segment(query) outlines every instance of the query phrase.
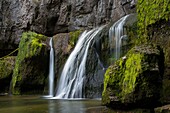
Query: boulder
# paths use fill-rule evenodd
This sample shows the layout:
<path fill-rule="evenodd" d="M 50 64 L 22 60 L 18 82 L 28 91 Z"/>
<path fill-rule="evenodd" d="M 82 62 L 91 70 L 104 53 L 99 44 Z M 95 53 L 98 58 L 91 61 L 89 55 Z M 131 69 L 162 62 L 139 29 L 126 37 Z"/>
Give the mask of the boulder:
<path fill-rule="evenodd" d="M 112 107 L 120 108 L 128 106 L 129 108 L 134 106 L 139 107 L 152 107 L 158 104 L 159 102 L 160 96 L 162 89 L 162 78 L 164 70 L 162 67 L 164 64 L 164 58 L 162 50 L 159 47 L 145 44 L 140 46 L 136 46 L 129 51 L 126 56 L 123 57 L 119 60 L 113 65 L 110 66 L 107 70 L 104 77 L 104 89 L 102 95 L 102 103 L 105 105 Z"/>
<path fill-rule="evenodd" d="M 17 56 L 16 61 L 14 72 L 12 78 L 12 87 L 11 85 L 12 90 L 12 94 L 35 94 L 40 93 L 42 94 L 44 89 L 45 83 L 45 81 L 48 76 L 49 60 L 49 56 L 48 45 L 46 44 L 47 38 L 46 36 L 32 32 L 26 32 L 22 34 L 22 36 L 21 41 L 19 45 L 19 51 Z"/>

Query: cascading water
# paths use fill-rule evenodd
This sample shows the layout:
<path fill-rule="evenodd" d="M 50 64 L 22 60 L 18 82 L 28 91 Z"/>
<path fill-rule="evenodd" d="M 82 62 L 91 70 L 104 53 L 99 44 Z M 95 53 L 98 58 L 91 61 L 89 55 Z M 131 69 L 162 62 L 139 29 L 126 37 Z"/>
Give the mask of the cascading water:
<path fill-rule="evenodd" d="M 95 37 L 104 27 L 105 26 L 101 27 L 100 27 L 87 32 L 88 31 L 83 32 L 81 36 L 80 36 L 78 41 L 76 45 L 74 50 L 73 51 L 70 55 L 64 67 L 58 83 L 58 86 L 56 96 L 55 98 L 83 98 L 83 82 L 86 77 L 85 75 L 86 75 L 85 71 L 86 65 L 86 61 L 89 48 L 91 44 L 91 43 Z"/>
<path fill-rule="evenodd" d="M 112 49 L 115 48 L 114 55 L 115 53 L 114 59 L 115 57 L 115 60 L 119 59 L 121 55 L 120 52 L 121 54 L 121 49 L 122 39 L 126 39 L 127 37 L 126 28 L 125 30 L 124 25 L 129 24 L 131 24 L 135 22 L 136 20 L 136 15 L 134 14 L 131 14 L 127 15 L 123 17 L 113 24 L 114 25 L 110 28 L 109 33 L 109 39 L 111 51 L 112 53 Z"/>
<path fill-rule="evenodd" d="M 53 97 L 54 93 L 54 54 L 53 43 L 53 39 L 51 36 L 49 44 L 50 46 L 50 58 L 49 71 L 49 97 Z"/>
<path fill-rule="evenodd" d="M 99 37 L 98 36 L 104 27 L 105 26 L 94 29 L 93 29 L 87 32 L 88 31 L 83 32 L 78 41 L 73 51 L 70 55 L 66 62 L 66 63 L 63 69 L 60 77 L 57 83 L 57 91 L 55 97 L 53 97 L 53 99 L 70 98 L 84 98 L 84 86 L 86 86 L 85 81 L 85 79 L 87 83 L 86 73 L 87 75 L 86 68 L 86 62 L 88 54 L 89 49 L 95 40 L 94 39 L 95 37 Z M 114 24 L 109 30 L 109 38 L 110 48 L 115 49 L 115 51 L 111 51 L 115 53 L 115 59 L 118 59 L 120 56 L 120 52 L 122 41 L 122 40 L 127 38 L 127 36 L 126 29 L 124 29 L 124 25 L 131 25 L 136 21 L 136 17 L 133 13 L 122 18 L 115 23 Z M 100 62 L 100 59 L 97 53 L 96 52 L 96 56 L 99 62 Z M 92 85 L 93 88 L 92 80 L 91 80 L 87 82 Z M 96 76 L 95 75 L 97 82 L 100 77 Z M 100 65 L 103 68 L 102 71 L 105 70 L 104 66 Z M 51 85 L 48 85 L 52 87 L 53 82 L 50 82 Z M 98 85 L 101 86 L 102 86 L 102 82 Z M 98 69 L 96 72 L 100 72 Z M 50 93 L 50 95 L 54 95 L 52 94 Z M 134 18 L 135 16 L 135 20 Z"/>

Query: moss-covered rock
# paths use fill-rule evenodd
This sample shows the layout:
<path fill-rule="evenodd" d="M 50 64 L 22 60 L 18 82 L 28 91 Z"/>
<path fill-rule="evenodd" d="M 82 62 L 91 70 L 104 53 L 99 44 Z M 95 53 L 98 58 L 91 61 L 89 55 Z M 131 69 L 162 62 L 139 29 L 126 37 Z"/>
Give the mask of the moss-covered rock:
<path fill-rule="evenodd" d="M 15 56 L 11 56 L 1 59 L 0 60 L 0 93 L 8 93 L 11 79 L 12 79 L 12 76 L 15 63 Z"/>
<path fill-rule="evenodd" d="M 159 49 L 161 48 L 150 45 L 144 45 L 140 46 L 136 46 L 129 51 L 126 56 L 117 61 L 116 63 L 108 68 L 105 74 L 104 83 L 104 90 L 102 94 L 102 100 L 103 104 L 113 107 L 121 107 L 120 105 L 124 106 L 128 105 L 129 106 L 140 106 L 144 107 L 153 106 L 158 102 L 160 98 L 160 94 L 162 87 L 162 77 L 163 69 L 160 67 L 165 64 L 164 63 L 163 52 Z"/>
<path fill-rule="evenodd" d="M 82 30 L 75 30 L 77 31 L 69 32 L 69 43 L 71 46 L 75 46 L 79 36 L 82 32 Z"/>
<path fill-rule="evenodd" d="M 166 102 L 169 101 L 170 97 L 169 92 L 170 86 L 167 81 L 170 81 L 170 0 L 154 0 L 150 1 L 146 0 L 138 0 L 137 10 L 138 16 L 138 33 L 139 37 L 142 37 L 139 40 L 139 42 L 145 42 L 159 45 L 163 49 L 165 61 L 164 59 L 164 65 L 162 65 L 162 68 L 164 68 L 163 87 L 163 89 L 166 89 L 166 91 L 164 90 L 162 95 L 163 95 L 162 101 Z"/>
<path fill-rule="evenodd" d="M 49 59 L 48 48 L 45 42 L 47 39 L 47 37 L 40 34 L 37 34 L 33 32 L 26 32 L 24 33 L 23 33 L 19 46 L 19 50 L 16 61 L 14 72 L 12 80 L 12 93 L 15 94 L 21 94 L 38 93 L 42 93 L 44 88 L 45 82 L 45 80 L 48 75 L 48 63 Z"/>
<path fill-rule="evenodd" d="M 148 25 L 154 24 L 156 22 L 160 20 L 166 20 L 166 21 L 170 20 L 170 1 L 168 0 L 154 0 L 150 1 L 146 0 L 138 0 L 137 8 L 138 18 L 138 26 L 139 28 L 138 33 L 139 37 L 143 37 L 139 40 L 142 42 L 146 42 L 148 39 L 148 35 L 147 35 L 149 31 L 147 29 Z"/>

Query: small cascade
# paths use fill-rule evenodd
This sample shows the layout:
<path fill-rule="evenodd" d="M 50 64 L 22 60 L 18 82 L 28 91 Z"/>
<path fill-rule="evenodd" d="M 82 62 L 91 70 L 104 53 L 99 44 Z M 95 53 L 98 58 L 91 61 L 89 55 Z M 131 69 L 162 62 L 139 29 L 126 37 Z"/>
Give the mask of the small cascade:
<path fill-rule="evenodd" d="M 86 66 L 86 61 L 88 53 L 89 48 L 93 41 L 93 40 L 97 35 L 104 27 L 104 26 L 102 27 L 98 27 L 100 28 L 93 29 L 87 32 L 88 31 L 83 32 L 81 36 L 80 36 L 78 41 L 73 51 L 70 55 L 63 69 L 62 73 L 58 82 L 57 88 L 56 97 L 53 98 L 83 98 L 83 84 L 85 77 L 86 79 L 86 74 L 85 70 Z"/>
<path fill-rule="evenodd" d="M 131 24 L 135 22 L 136 20 L 136 15 L 134 14 L 131 14 L 127 15 L 123 17 L 113 24 L 114 25 L 110 28 L 109 33 L 109 39 L 111 51 L 111 53 L 113 53 L 112 49 L 115 48 L 114 51 L 114 56 L 115 60 L 119 59 L 121 55 L 121 49 L 120 49 L 122 45 L 122 41 L 123 39 L 127 39 L 127 32 L 125 28 L 124 29 L 124 25 L 129 24 Z"/>
<path fill-rule="evenodd" d="M 49 97 L 53 97 L 54 93 L 54 54 L 53 43 L 53 39 L 51 36 L 49 44 L 50 46 L 50 60 L 49 64 L 50 62 L 49 67 Z"/>

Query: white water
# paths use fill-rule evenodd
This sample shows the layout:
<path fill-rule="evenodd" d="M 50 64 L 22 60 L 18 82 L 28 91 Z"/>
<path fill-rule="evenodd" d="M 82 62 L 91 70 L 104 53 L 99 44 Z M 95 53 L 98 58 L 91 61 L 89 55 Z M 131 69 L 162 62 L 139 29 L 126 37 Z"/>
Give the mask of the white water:
<path fill-rule="evenodd" d="M 112 53 L 112 49 L 115 48 L 115 52 L 114 50 L 115 55 L 115 57 L 114 55 L 115 60 L 119 59 L 121 54 L 120 55 L 121 51 L 121 48 L 120 50 L 122 43 L 122 39 L 128 38 L 127 37 L 126 28 L 125 30 L 124 25 L 129 24 L 131 24 L 135 22 L 137 20 L 135 19 L 136 15 L 134 14 L 130 14 L 128 15 L 127 15 L 123 17 L 113 24 L 114 25 L 110 28 L 109 33 L 109 39 L 111 51 Z"/>
<path fill-rule="evenodd" d="M 83 82 L 86 77 L 85 75 L 86 61 L 89 48 L 94 38 L 104 27 L 101 27 L 94 29 L 87 32 L 88 31 L 83 32 L 81 36 L 80 36 L 78 41 L 73 51 L 70 55 L 64 67 L 61 75 L 57 86 L 58 86 L 55 98 L 59 99 L 64 98 L 83 98 Z"/>
<path fill-rule="evenodd" d="M 51 38 L 49 43 L 50 47 L 50 58 L 49 71 L 49 97 L 53 97 L 54 93 L 54 55 L 53 42 L 53 38 Z"/>

